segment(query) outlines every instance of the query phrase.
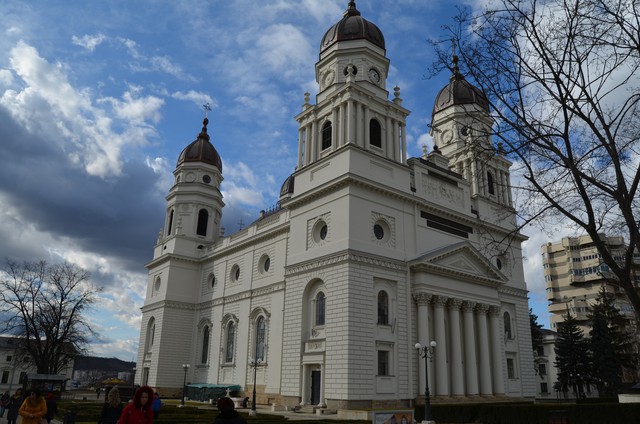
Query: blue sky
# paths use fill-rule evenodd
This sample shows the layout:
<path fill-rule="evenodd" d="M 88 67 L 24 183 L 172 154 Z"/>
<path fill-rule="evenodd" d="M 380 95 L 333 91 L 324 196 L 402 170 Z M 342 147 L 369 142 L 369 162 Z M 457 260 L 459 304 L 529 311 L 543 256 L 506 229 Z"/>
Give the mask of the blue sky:
<path fill-rule="evenodd" d="M 317 93 L 314 65 L 318 58 L 320 41 L 325 31 L 342 17 L 348 0 L 200 0 L 108 0 L 96 1 L 50 0 L 42 2 L 3 0 L 0 4 L 0 241 L 0 259 L 70 261 L 91 271 L 93 280 L 105 289 L 89 318 L 102 338 L 89 346 L 93 354 L 131 360 L 137 352 L 140 314 L 146 282 L 145 268 L 164 218 L 165 199 L 179 152 L 201 131 L 204 103 L 211 104 L 209 134 L 223 161 L 223 223 L 226 235 L 255 220 L 260 210 L 275 205 L 282 181 L 294 170 L 297 154 L 297 124 L 293 118 L 300 111 L 305 92 Z M 356 1 L 363 16 L 381 28 L 391 63 L 387 87 L 400 86 L 404 106 L 413 112 L 407 120 L 408 156 L 420 156 L 423 144 L 432 145 L 427 126 L 436 93 L 446 84 L 449 74 L 425 78 L 434 55 L 427 40 L 442 37 L 441 25 L 451 22 L 457 6 L 479 7 L 475 2 L 404 0 Z M 532 229 L 524 231 L 532 238 L 525 246 L 525 270 L 535 314 L 548 326 L 539 248 L 547 239 Z"/>

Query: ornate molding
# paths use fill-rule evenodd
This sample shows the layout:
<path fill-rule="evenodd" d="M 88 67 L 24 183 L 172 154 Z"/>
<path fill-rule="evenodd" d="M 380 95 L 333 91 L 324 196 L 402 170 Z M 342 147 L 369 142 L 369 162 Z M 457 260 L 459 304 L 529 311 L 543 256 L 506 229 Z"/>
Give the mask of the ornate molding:
<path fill-rule="evenodd" d="M 470 301 L 463 301 L 461 308 L 463 312 L 473 312 L 476 306 L 476 302 Z"/>
<path fill-rule="evenodd" d="M 415 293 L 412 295 L 413 299 L 418 306 L 423 306 L 431 304 L 432 296 L 433 295 L 422 292 L 418 292 L 420 293 Z"/>
<path fill-rule="evenodd" d="M 475 310 L 477 313 L 486 315 L 490 308 L 490 305 L 479 303 L 478 303 L 475 308 Z"/>
<path fill-rule="evenodd" d="M 338 264 L 344 262 L 349 262 L 362 263 L 370 266 L 374 266 L 406 273 L 406 263 L 399 261 L 393 261 L 385 258 L 358 253 L 342 251 L 332 255 L 303 262 L 295 265 L 289 266 L 285 268 L 285 276 L 289 277 L 297 274 L 309 272 L 317 269 Z"/>

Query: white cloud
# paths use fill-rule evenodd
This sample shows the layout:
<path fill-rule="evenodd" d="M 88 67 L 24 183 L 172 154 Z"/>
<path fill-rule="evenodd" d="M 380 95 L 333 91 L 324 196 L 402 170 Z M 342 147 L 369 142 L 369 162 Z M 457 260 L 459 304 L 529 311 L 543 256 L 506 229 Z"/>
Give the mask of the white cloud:
<path fill-rule="evenodd" d="M 208 103 L 211 108 L 216 108 L 219 106 L 217 101 L 213 99 L 207 94 L 203 93 L 193 90 L 189 90 L 188 92 L 184 92 L 178 91 L 171 94 L 171 97 L 176 99 L 181 100 L 191 101 L 197 105 L 201 106 Z"/>
<path fill-rule="evenodd" d="M 76 45 L 80 46 L 92 52 L 96 49 L 96 47 L 100 45 L 107 38 L 102 34 L 99 33 L 95 35 L 85 35 L 81 37 L 76 36 L 72 36 L 72 43 Z"/>
<path fill-rule="evenodd" d="M 12 85 L 14 81 L 14 78 L 12 72 L 6 69 L 0 69 L 0 85 L 3 86 L 8 87 Z"/>
<path fill-rule="evenodd" d="M 160 109 L 164 104 L 164 100 L 154 96 L 137 97 L 139 89 L 135 87 L 130 87 L 130 90 L 124 93 L 121 100 L 110 97 L 100 99 L 101 102 L 107 102 L 112 105 L 117 116 L 133 124 L 140 125 L 144 124 L 148 120 L 155 123 L 159 122 L 161 118 Z"/>

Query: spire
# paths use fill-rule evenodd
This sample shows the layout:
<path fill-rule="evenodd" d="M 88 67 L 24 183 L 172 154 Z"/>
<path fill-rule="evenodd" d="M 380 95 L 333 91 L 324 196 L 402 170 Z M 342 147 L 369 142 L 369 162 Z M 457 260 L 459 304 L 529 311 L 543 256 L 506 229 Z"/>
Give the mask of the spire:
<path fill-rule="evenodd" d="M 453 73 L 451 77 L 449 78 L 452 80 L 456 79 L 457 80 L 464 79 L 464 77 L 460 72 L 460 70 L 458 64 L 459 59 L 456 53 L 456 44 L 455 39 L 452 38 L 452 57 Z"/>
<path fill-rule="evenodd" d="M 356 5 L 354 0 L 350 0 L 348 4 L 347 10 L 345 11 L 344 16 L 358 16 L 362 14 L 357 10 Z"/>
<path fill-rule="evenodd" d="M 208 118 L 206 116 L 203 121 L 203 126 L 201 132 L 198 136 L 198 139 L 204 139 L 208 141 L 210 140 L 210 138 L 207 132 L 207 126 L 209 122 Z"/>

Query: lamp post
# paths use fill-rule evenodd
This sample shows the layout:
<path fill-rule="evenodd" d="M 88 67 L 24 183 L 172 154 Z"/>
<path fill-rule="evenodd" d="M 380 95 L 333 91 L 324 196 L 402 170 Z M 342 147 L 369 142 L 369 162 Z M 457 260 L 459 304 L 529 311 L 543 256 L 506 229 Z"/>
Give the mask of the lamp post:
<path fill-rule="evenodd" d="M 184 371 L 183 386 L 182 396 L 181 401 L 181 407 L 184 407 L 184 402 L 186 394 L 186 380 L 187 372 L 190 366 L 189 364 L 182 364 L 182 367 Z"/>
<path fill-rule="evenodd" d="M 134 367 L 132 368 L 132 372 L 131 391 L 131 395 L 130 399 L 133 399 L 135 392 L 134 394 L 135 388 L 135 377 L 137 369 L 138 368 Z"/>
<path fill-rule="evenodd" d="M 424 358 L 425 362 L 425 417 L 422 423 L 430 424 L 435 422 L 431 420 L 431 413 L 430 396 L 428 376 L 428 362 L 434 357 L 435 349 L 437 344 L 435 341 L 431 341 L 429 346 L 423 346 L 419 343 L 415 343 L 415 347 L 418 353 L 419 357 Z"/>
<path fill-rule="evenodd" d="M 250 362 L 250 366 L 254 368 L 253 384 L 252 403 L 252 407 L 250 413 L 249 411 L 249 416 L 255 416 L 257 412 L 256 409 L 256 382 L 257 368 L 262 362 L 261 358 L 257 360 L 251 359 Z"/>

